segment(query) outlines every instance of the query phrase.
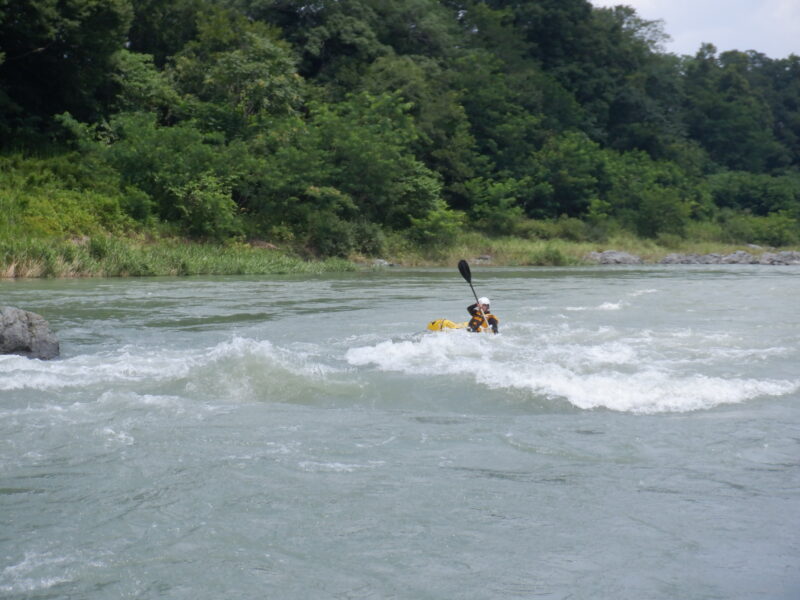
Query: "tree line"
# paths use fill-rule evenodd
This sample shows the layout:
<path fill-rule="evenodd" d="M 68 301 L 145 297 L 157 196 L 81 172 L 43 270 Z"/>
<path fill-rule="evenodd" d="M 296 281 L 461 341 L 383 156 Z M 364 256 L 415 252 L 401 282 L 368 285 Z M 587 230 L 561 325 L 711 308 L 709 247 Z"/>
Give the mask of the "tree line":
<path fill-rule="evenodd" d="M 299 244 L 322 256 L 380 255 L 390 235 L 421 246 L 446 245 L 466 229 L 497 235 L 601 240 L 620 230 L 663 241 L 686 238 L 782 245 L 800 243 L 800 56 L 774 59 L 752 50 L 721 52 L 705 43 L 693 57 L 665 53 L 662 22 L 643 20 L 631 7 L 595 8 L 584 0 L 28 0 L 0 4 L 0 172 L 15 188 L 48 184 L 69 192 L 34 201 L 6 189 L 5 210 L 17 210 L 28 229 L 63 234 L 69 218 L 48 217 L 41 203 L 61 203 L 47 210 L 86 211 L 106 229 L 140 227 L 208 240 L 247 238 Z"/>

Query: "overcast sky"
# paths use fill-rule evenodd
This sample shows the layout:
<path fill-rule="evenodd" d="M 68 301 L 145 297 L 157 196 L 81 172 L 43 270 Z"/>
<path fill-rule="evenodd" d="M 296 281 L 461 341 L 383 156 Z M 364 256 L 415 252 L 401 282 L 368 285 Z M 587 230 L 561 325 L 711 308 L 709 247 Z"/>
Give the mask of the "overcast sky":
<path fill-rule="evenodd" d="M 611 6 L 622 4 L 634 7 L 639 16 L 647 20 L 663 19 L 664 30 L 673 40 L 665 45 L 665 50 L 673 53 L 694 55 L 702 43 L 713 43 L 720 52 L 728 50 L 755 50 L 773 58 L 784 58 L 791 54 L 800 55 L 800 0 L 590 0 L 594 6 Z"/>

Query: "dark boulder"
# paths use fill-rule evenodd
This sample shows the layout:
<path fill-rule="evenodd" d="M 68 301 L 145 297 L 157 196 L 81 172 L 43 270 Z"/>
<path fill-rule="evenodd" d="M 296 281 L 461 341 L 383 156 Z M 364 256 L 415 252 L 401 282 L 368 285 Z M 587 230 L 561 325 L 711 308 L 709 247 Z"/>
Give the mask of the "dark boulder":
<path fill-rule="evenodd" d="M 38 314 L 22 310 L 14 307 L 5 306 L 0 308 L 0 354 L 16 354 L 46 360 L 58 357 L 60 352 L 58 340 L 45 319 Z"/>

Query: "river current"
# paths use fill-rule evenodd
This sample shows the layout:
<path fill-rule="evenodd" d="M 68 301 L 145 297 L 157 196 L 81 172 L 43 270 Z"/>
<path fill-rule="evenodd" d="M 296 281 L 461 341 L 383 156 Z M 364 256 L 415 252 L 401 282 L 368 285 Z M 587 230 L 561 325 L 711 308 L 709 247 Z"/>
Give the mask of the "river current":
<path fill-rule="evenodd" d="M 490 297 L 501 335 L 423 331 L 428 320 L 466 320 L 473 293 L 454 269 L 381 270 L 332 276 L 0 281 L 0 303 L 42 313 L 60 337 L 62 357 L 50 362 L 0 356 L 0 597 L 15 599 L 433 599 L 796 600 L 800 591 L 800 267 L 676 266 L 512 269 L 472 266 L 476 293 Z"/>

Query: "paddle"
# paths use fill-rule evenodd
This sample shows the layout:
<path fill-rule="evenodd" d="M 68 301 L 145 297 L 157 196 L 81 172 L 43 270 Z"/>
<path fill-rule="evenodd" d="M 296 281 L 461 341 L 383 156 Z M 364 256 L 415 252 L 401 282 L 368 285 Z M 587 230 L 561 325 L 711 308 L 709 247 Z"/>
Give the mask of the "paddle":
<path fill-rule="evenodd" d="M 463 259 L 458 262 L 458 268 L 462 276 L 467 282 L 469 284 L 475 298 L 477 306 L 485 323 L 489 324 L 486 319 L 485 315 L 479 302 L 478 297 L 476 293 L 472 284 L 472 280 L 471 271 L 468 262 Z"/>

